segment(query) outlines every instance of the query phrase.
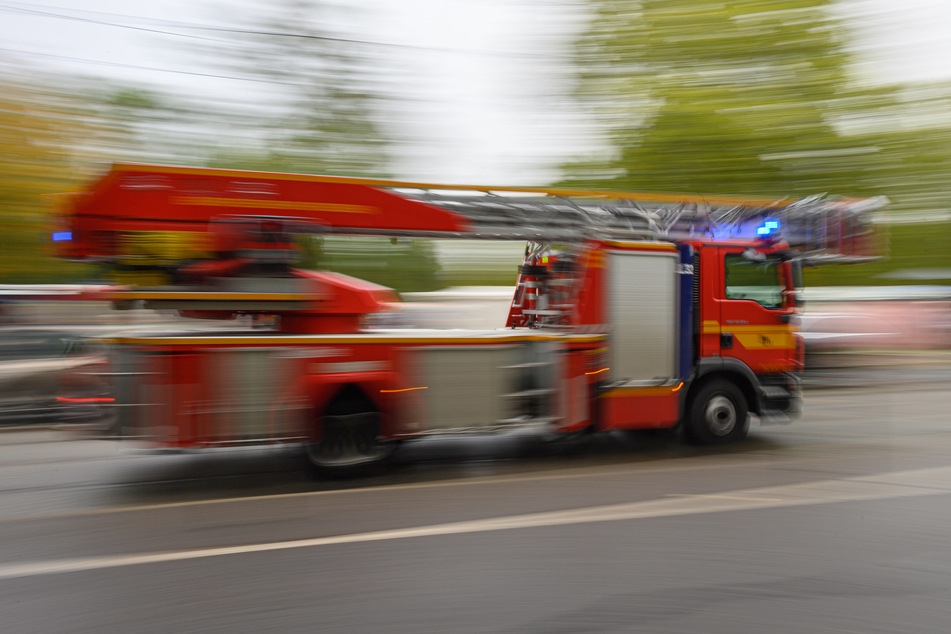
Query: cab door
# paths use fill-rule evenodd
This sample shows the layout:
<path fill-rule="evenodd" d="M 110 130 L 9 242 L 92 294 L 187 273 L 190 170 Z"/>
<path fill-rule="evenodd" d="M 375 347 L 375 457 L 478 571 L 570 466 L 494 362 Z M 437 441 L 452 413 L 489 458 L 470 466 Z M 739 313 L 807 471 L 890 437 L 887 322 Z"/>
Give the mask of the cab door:
<path fill-rule="evenodd" d="M 795 371 L 796 367 L 796 340 L 794 332 L 791 280 L 787 280 L 789 268 L 778 253 L 769 253 L 752 248 L 723 247 L 719 261 L 722 284 L 719 303 L 720 313 L 720 357 L 739 359 L 758 374 Z"/>

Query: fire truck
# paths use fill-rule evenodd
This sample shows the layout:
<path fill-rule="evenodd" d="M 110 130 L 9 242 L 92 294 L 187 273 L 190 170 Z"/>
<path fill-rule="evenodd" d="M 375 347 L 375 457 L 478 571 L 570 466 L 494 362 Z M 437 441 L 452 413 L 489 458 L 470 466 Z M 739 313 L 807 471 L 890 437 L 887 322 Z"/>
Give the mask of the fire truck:
<path fill-rule="evenodd" d="M 127 334 L 110 339 L 109 379 L 115 414 L 113 434 L 167 448 L 202 448 L 271 443 L 299 443 L 312 466 L 326 474 L 353 474 L 384 464 L 401 442 L 433 435 L 531 430 L 566 437 L 595 431 L 681 428 L 688 441 L 707 444 L 735 441 L 746 436 L 752 416 L 761 423 L 788 422 L 799 413 L 803 342 L 797 325 L 801 263 L 857 261 L 874 255 L 875 243 L 868 216 L 885 200 L 825 197 L 774 200 L 741 197 L 446 185 L 366 179 L 117 163 L 91 187 L 70 199 L 53 238 L 61 257 L 104 264 L 137 283 L 117 286 L 107 294 L 116 307 L 167 309 L 188 317 L 255 320 L 272 326 Z M 391 289 L 338 273 L 297 268 L 299 234 L 522 240 L 526 245 L 506 323 L 493 330 L 402 329 L 381 327 L 400 299 Z"/>

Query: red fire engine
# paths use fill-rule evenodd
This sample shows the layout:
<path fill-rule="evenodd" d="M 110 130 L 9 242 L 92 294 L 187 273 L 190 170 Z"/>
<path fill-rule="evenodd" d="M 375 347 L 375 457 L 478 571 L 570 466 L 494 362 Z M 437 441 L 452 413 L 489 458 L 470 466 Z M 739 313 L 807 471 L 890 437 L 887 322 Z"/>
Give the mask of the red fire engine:
<path fill-rule="evenodd" d="M 701 443 L 729 442 L 746 436 L 752 413 L 763 423 L 788 421 L 799 412 L 803 344 L 797 328 L 797 270 L 803 259 L 841 261 L 861 259 L 872 251 L 866 213 L 883 205 L 882 199 L 761 199 L 570 190 L 473 187 L 301 175 L 121 164 L 73 199 L 54 238 L 63 257 L 105 263 L 148 283 L 117 288 L 110 296 L 117 305 L 176 310 L 190 317 L 269 316 L 274 329 L 158 333 L 114 338 L 110 370 L 117 410 L 115 433 L 166 447 L 190 448 L 285 442 L 302 443 L 312 464 L 322 472 L 344 473 L 383 463 L 400 441 L 438 434 L 532 429 L 566 434 L 605 430 L 683 427 L 687 439 Z M 295 269 L 295 232 L 520 240 L 527 244 L 505 329 L 485 331 L 383 329 L 372 327 L 374 315 L 391 309 L 397 298 L 389 289 L 344 275 Z"/>

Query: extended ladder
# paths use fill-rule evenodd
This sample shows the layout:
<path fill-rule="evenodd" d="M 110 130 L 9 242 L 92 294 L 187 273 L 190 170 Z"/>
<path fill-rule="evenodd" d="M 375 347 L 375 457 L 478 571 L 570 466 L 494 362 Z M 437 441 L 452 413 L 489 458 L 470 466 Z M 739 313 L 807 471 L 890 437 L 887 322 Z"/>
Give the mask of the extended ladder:
<path fill-rule="evenodd" d="M 474 231 L 480 238 L 525 240 L 544 243 L 568 243 L 587 238 L 612 239 L 670 239 L 708 238 L 713 240 L 770 238 L 783 239 L 814 263 L 863 261 L 877 256 L 871 213 L 887 205 L 887 198 L 834 198 L 820 195 L 802 199 L 777 200 L 620 193 L 549 190 L 542 196 L 539 190 L 507 190 L 475 189 L 465 193 L 448 193 L 433 189 L 405 191 L 405 197 L 466 216 L 474 224 Z"/>
<path fill-rule="evenodd" d="M 65 218 L 72 231 L 58 232 L 66 238 L 60 252 L 67 257 L 106 260 L 115 257 L 116 237 L 124 232 L 207 232 L 210 223 L 224 219 L 277 220 L 306 229 L 332 233 L 369 234 L 519 240 L 553 244 L 573 243 L 586 239 L 716 239 L 774 237 L 783 239 L 814 261 L 854 261 L 876 256 L 870 213 L 886 204 L 885 198 L 852 199 L 817 196 L 801 199 L 780 199 L 640 193 L 564 189 L 442 185 L 381 180 L 117 163 L 101 180 L 73 200 Z"/>

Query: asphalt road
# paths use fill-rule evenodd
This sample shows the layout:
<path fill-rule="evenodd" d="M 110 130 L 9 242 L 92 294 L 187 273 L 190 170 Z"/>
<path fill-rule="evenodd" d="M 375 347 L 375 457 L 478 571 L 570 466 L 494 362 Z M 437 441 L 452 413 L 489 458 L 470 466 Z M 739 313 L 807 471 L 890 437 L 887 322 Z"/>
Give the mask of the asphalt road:
<path fill-rule="evenodd" d="M 585 454 L 571 455 L 530 438 L 438 440 L 407 448 L 395 472 L 369 480 L 330 482 L 310 481 L 295 452 L 273 449 L 178 455 L 152 454 L 43 429 L 0 432 L 0 628 L 4 632 L 262 632 L 951 632 L 951 382 L 943 378 L 868 389 L 808 390 L 804 418 L 790 426 L 754 428 L 748 443 L 718 450 L 686 447 L 667 434 L 599 436 Z"/>

